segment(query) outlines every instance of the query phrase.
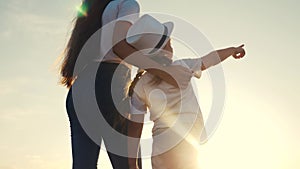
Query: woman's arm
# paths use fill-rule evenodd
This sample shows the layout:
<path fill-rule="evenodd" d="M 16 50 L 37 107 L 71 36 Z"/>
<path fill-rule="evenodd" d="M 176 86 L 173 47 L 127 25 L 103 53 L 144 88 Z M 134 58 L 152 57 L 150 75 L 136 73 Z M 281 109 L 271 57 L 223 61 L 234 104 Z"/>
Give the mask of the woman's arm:
<path fill-rule="evenodd" d="M 232 47 L 224 49 L 217 50 L 212 52 L 207 55 L 202 57 L 202 63 L 201 70 L 203 70 L 207 69 L 212 66 L 216 65 L 223 61 L 229 57 L 232 56 L 236 59 L 238 59 L 244 57 L 245 55 L 244 45 L 242 45 L 238 47 Z"/>
<path fill-rule="evenodd" d="M 127 32 L 131 25 L 133 25 L 129 22 L 125 21 L 117 21 L 114 30 L 113 42 L 114 44 L 113 49 L 114 53 L 118 55 L 121 59 L 125 60 L 128 63 L 134 65 L 138 67 L 146 70 L 152 74 L 153 74 L 160 77 L 160 78 L 173 85 L 182 88 L 186 88 L 192 76 L 192 72 L 188 69 L 181 66 L 176 65 L 168 66 L 163 66 L 152 60 L 149 57 L 145 56 L 140 52 L 126 42 L 126 38 Z"/>
<path fill-rule="evenodd" d="M 138 169 L 137 159 L 138 157 L 139 144 L 142 131 L 143 127 L 144 114 L 135 115 L 131 114 L 130 117 L 130 119 L 128 125 L 128 134 L 129 138 L 128 143 L 128 155 L 129 155 L 128 159 L 129 169 Z M 132 139 L 135 138 L 137 139 Z M 131 138 L 132 137 L 134 138 Z"/>

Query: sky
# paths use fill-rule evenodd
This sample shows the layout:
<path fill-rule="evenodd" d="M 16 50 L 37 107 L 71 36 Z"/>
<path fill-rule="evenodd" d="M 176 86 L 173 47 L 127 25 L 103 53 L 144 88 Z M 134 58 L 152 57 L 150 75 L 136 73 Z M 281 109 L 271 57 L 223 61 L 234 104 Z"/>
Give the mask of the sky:
<path fill-rule="evenodd" d="M 214 1 L 191 0 L 187 1 L 167 0 L 139 0 L 142 12 L 158 12 L 170 14 L 183 19 L 194 26 L 205 35 L 215 49 L 244 44 L 247 53 L 246 57 L 240 60 L 229 59 L 222 63 L 226 85 L 226 99 L 222 119 L 216 131 L 209 141 L 200 148 L 201 153 L 200 164 L 203 169 L 211 169 L 228 168 L 237 169 L 264 168 L 275 169 L 300 168 L 300 113 L 298 105 L 300 98 L 300 80 L 299 76 L 300 58 L 298 50 L 300 43 L 300 13 L 298 9 L 300 2 L 295 0 L 280 0 L 276 1 L 264 0 L 240 1 L 236 0 Z M 0 144 L 0 169 L 66 169 L 71 168 L 71 152 L 69 123 L 65 110 L 65 97 L 68 90 L 58 84 L 58 77 L 55 62 L 67 42 L 72 26 L 71 22 L 76 13 L 76 6 L 80 4 L 80 0 L 63 1 L 59 0 L 22 0 L 8 1 L 0 0 L 0 17 L 1 21 L 0 32 L 1 59 L 0 74 L 0 131 L 1 135 Z M 203 114 L 207 115 L 210 109 L 212 97 L 211 81 L 208 73 L 204 72 L 203 77 L 197 81 L 199 100 Z M 185 56 L 191 53 L 179 43 L 174 42 L 174 48 L 176 56 Z M 101 150 L 99 168 L 110 168 L 106 153 Z M 144 168 L 150 168 L 150 159 L 144 159 Z"/>

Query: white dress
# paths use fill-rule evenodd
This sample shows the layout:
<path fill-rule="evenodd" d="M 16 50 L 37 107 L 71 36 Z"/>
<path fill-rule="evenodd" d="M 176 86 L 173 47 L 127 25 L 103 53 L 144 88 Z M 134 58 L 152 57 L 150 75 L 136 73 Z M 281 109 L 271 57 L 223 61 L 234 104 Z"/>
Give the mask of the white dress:
<path fill-rule="evenodd" d="M 143 114 L 147 113 L 147 107 L 150 113 L 150 119 L 155 123 L 152 132 L 153 137 L 152 158 L 152 169 L 198 169 L 198 148 L 200 144 L 200 137 L 205 138 L 205 133 L 203 120 L 201 111 L 191 84 L 186 89 L 181 90 L 163 81 L 157 85 L 152 84 L 153 75 L 146 73 L 140 78 L 134 89 L 134 92 L 131 98 L 131 114 Z M 196 59 L 185 59 L 176 61 L 172 64 L 182 65 L 191 69 L 198 73 L 196 77 L 200 78 L 201 72 L 201 58 Z"/>

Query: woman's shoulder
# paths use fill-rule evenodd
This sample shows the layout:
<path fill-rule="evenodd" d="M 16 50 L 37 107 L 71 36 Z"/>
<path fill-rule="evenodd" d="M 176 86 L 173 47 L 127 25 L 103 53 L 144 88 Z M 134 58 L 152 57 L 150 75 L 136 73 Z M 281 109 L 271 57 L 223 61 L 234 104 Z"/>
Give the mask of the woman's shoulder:
<path fill-rule="evenodd" d="M 109 3 L 118 5 L 123 6 L 128 6 L 129 5 L 133 7 L 139 7 L 139 3 L 135 0 L 113 0 Z"/>
<path fill-rule="evenodd" d="M 139 8 L 139 3 L 135 0 L 112 0 L 108 5 L 108 7 L 116 7 L 120 10 L 122 8 Z"/>

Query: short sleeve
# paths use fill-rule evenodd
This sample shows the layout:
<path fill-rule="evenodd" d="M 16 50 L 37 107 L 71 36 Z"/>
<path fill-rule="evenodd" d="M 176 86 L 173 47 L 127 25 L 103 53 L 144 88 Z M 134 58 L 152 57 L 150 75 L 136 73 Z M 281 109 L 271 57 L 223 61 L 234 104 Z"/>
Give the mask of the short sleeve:
<path fill-rule="evenodd" d="M 117 21 L 127 21 L 132 23 L 133 24 L 139 17 L 140 8 L 138 2 L 134 0 L 125 0 L 121 3 L 120 3 L 118 15 L 118 17 Z"/>
<path fill-rule="evenodd" d="M 202 59 L 200 58 L 194 58 L 192 59 L 183 59 L 177 60 L 172 63 L 175 65 L 180 65 L 187 68 L 191 69 L 193 71 L 193 75 L 197 78 L 200 78 L 202 73 L 201 69 L 202 63 Z"/>
<path fill-rule="evenodd" d="M 140 99 L 136 93 L 133 93 L 132 97 L 131 95 L 130 104 L 130 114 L 146 114 L 147 112 L 147 108 L 145 103 Z"/>

